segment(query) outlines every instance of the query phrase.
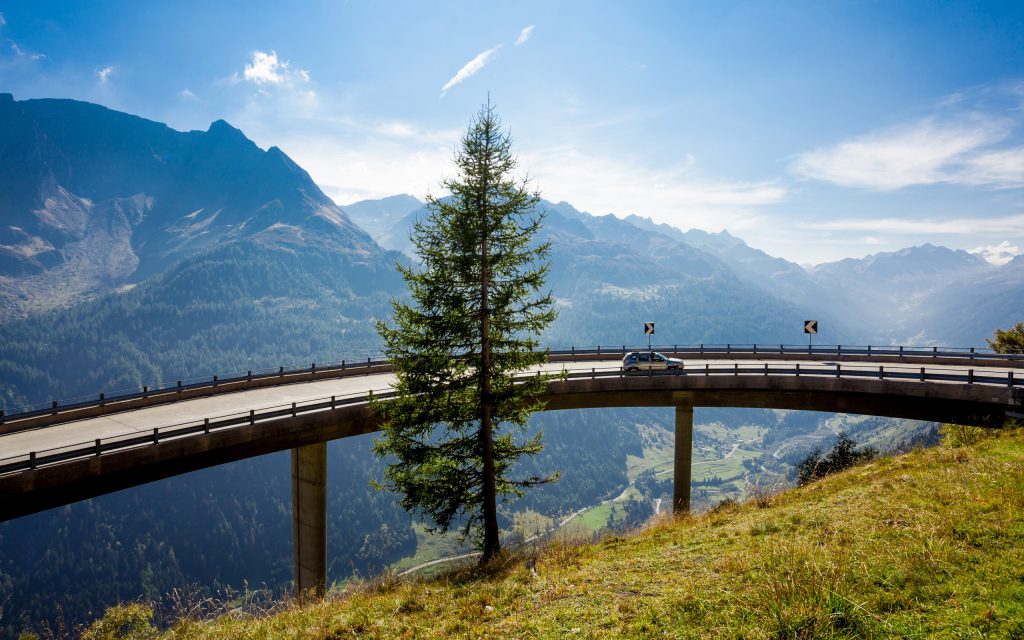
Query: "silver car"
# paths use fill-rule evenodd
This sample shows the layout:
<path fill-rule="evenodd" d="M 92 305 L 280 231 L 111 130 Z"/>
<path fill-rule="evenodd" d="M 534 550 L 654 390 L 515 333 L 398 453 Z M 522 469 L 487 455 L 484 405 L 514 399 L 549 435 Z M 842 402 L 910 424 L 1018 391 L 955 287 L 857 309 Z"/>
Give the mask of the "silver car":
<path fill-rule="evenodd" d="M 683 368 L 684 364 L 683 360 L 675 358 L 668 357 L 658 352 L 648 351 L 642 352 L 630 352 L 623 358 L 622 365 L 623 370 L 628 372 L 644 370 L 660 370 L 679 369 Z"/>

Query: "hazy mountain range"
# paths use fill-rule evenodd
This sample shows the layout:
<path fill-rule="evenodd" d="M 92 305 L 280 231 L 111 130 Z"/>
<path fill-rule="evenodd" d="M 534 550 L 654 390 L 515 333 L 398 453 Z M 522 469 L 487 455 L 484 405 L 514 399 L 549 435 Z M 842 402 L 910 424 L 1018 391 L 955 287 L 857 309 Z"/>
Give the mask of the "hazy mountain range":
<path fill-rule="evenodd" d="M 584 253 L 604 262 L 607 268 L 589 270 L 607 280 L 603 292 L 617 286 L 624 297 L 630 291 L 645 299 L 657 298 L 660 284 L 665 280 L 667 295 L 677 295 L 677 303 L 686 306 L 686 293 L 671 286 L 698 278 L 758 300 L 765 296 L 822 322 L 821 343 L 833 343 L 982 346 L 995 327 L 1006 327 L 1019 321 L 1024 304 L 1024 259 L 1019 257 L 999 267 L 972 253 L 929 244 L 807 267 L 757 250 L 726 230 L 716 233 L 695 229 L 685 231 L 638 216 L 591 215 L 577 210 L 568 203 L 541 202 L 549 225 L 545 234 L 555 243 L 555 265 L 564 253 L 567 269 L 555 274 L 555 291 L 572 290 L 576 266 Z M 343 208 L 359 226 L 370 229 L 381 246 L 410 254 L 413 249 L 408 238 L 413 222 L 425 213 L 422 203 L 410 195 L 354 203 Z M 769 341 L 769 336 L 734 335 L 719 341 Z M 614 277 L 625 271 L 634 271 L 625 277 L 625 286 Z M 785 339 L 794 342 L 801 337 L 790 331 Z"/>
<path fill-rule="evenodd" d="M 0 402 L 10 407 L 222 372 L 363 357 L 380 349 L 372 321 L 390 314 L 389 300 L 406 290 L 393 265 L 409 258 L 408 228 L 424 211 L 422 202 L 408 194 L 338 207 L 277 147 L 263 151 L 223 120 L 203 131 L 181 132 L 141 118 L 72 100 L 17 100 L 0 93 Z M 550 284 L 561 314 L 544 339 L 553 346 L 641 343 L 643 321 L 657 322 L 656 343 L 801 343 L 803 319 L 821 320 L 821 342 L 856 343 L 902 341 L 978 344 L 995 328 L 1018 321 L 1024 295 L 1024 259 L 996 268 L 969 254 L 931 245 L 808 269 L 752 248 L 728 232 L 683 231 L 636 216 L 590 215 L 564 203 L 543 202 L 548 219 L 543 233 L 552 243 Z M 0 525 L 0 635 L 17 627 L 23 616 L 52 616 L 57 602 L 72 620 L 120 599 L 159 594 L 184 583 L 237 586 L 243 580 L 281 590 L 287 585 L 289 556 L 286 454 L 277 454 L 171 479 Z M 538 419 L 549 445 L 530 471 L 565 470 L 564 478 L 503 511 L 503 519 L 525 506 L 549 513 L 579 508 L 624 490 L 628 456 L 639 456 L 649 443 L 639 429 L 671 424 L 668 412 L 558 412 Z M 331 497 L 331 577 L 371 573 L 416 550 L 415 531 L 392 497 L 368 488 L 378 469 L 364 437 L 331 444 L 330 486 L 347 488 Z M 811 438 L 826 418 L 771 416 L 772 439 Z M 736 423 L 739 414 L 703 413 Z M 697 445 L 709 442 L 698 424 Z"/>

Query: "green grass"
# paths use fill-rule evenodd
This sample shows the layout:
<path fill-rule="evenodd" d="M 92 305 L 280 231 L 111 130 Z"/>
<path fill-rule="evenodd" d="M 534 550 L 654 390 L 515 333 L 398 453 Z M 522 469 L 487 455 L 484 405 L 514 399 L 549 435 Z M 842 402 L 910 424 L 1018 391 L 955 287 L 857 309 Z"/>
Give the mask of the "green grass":
<path fill-rule="evenodd" d="M 228 616 L 210 622 L 186 621 L 165 633 L 165 638 L 651 638 L 885 638 L 897 637 L 1024 638 L 1024 432 L 1017 431 L 964 448 L 940 447 L 876 461 L 759 503 L 754 502 L 676 521 L 665 521 L 635 535 L 582 545 L 552 544 L 534 557 L 535 571 L 521 558 L 511 558 L 485 569 L 465 569 L 426 581 L 385 580 L 352 588 L 320 602 L 252 620 Z"/>

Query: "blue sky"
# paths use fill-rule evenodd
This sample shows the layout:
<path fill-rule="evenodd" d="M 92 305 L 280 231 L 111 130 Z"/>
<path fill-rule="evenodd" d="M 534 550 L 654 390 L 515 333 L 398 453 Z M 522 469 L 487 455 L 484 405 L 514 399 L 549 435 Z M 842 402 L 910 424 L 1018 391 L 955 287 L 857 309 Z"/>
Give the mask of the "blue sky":
<path fill-rule="evenodd" d="M 1002 261 L 1024 249 L 1024 3 L 872 2 L 508 2 L 158 2 L 0 1 L 0 88 L 17 98 L 64 97 L 87 100 L 164 122 L 177 129 L 206 129 L 215 118 L 227 119 L 263 147 L 283 147 L 339 204 L 397 193 L 437 193 L 459 135 L 489 93 L 515 140 L 522 167 L 547 199 L 564 200 L 592 213 L 637 214 L 684 228 L 728 229 L 758 248 L 805 264 L 931 242 L 981 252 Z"/>

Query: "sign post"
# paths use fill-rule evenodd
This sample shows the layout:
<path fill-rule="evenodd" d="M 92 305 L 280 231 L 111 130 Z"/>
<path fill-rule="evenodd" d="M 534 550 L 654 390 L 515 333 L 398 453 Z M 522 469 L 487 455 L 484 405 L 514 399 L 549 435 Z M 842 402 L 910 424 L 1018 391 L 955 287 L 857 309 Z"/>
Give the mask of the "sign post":
<path fill-rule="evenodd" d="M 804 332 L 808 334 L 809 344 L 809 349 L 813 348 L 812 347 L 812 339 L 814 334 L 817 334 L 818 330 L 818 320 L 805 320 L 804 325 Z"/>
<path fill-rule="evenodd" d="M 644 322 L 644 331 L 648 338 L 648 349 L 651 350 L 651 337 L 655 331 L 655 326 L 654 322 Z"/>

